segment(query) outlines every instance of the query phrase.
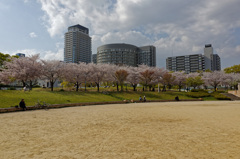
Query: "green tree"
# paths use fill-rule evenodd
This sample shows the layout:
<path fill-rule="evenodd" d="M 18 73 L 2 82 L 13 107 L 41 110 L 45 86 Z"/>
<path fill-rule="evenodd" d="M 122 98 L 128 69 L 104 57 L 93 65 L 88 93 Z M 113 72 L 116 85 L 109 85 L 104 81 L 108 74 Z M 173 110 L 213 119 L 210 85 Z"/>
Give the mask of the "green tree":
<path fill-rule="evenodd" d="M 0 72 L 3 67 L 4 62 L 6 61 L 10 62 L 8 61 L 11 61 L 11 58 L 16 58 L 20 57 L 16 55 L 10 56 L 9 54 L 5 54 L 0 52 Z"/>
<path fill-rule="evenodd" d="M 4 61 L 8 61 L 6 60 L 11 57 L 10 56 L 9 54 L 4 54 L 0 52 L 0 68 L 4 67 L 3 66 Z"/>
<path fill-rule="evenodd" d="M 225 68 L 224 71 L 226 73 L 240 73 L 240 64 L 238 65 L 234 65 L 230 67 Z"/>
<path fill-rule="evenodd" d="M 204 84 L 204 82 L 202 78 L 200 77 L 202 76 L 197 76 L 195 77 L 191 77 L 187 78 L 186 82 L 188 86 L 193 87 L 195 89 L 203 84 Z"/>

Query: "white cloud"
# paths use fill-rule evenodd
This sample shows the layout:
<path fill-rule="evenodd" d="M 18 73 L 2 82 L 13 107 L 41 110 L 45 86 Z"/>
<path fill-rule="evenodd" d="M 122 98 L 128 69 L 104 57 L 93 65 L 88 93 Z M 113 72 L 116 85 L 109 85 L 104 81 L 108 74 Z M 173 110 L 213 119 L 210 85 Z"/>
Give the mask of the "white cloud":
<path fill-rule="evenodd" d="M 30 34 L 29 32 L 29 36 L 32 38 L 36 38 L 37 36 L 35 32 L 31 32 Z"/>
<path fill-rule="evenodd" d="M 173 55 L 182 55 L 196 53 L 203 53 L 203 49 L 205 44 L 211 43 L 218 54 L 224 58 L 230 58 L 229 55 L 240 58 L 239 49 L 240 42 L 236 40 L 239 33 L 234 34 L 234 30 L 240 30 L 240 17 L 238 16 L 240 3 L 240 0 L 218 0 L 206 1 L 208 0 L 196 1 L 182 0 L 181 3 L 177 0 L 173 1 L 159 0 L 101 0 L 73 0 L 69 1 L 61 0 L 39 0 L 45 15 L 43 19 L 51 37 L 62 35 L 67 31 L 67 27 L 73 25 L 78 24 L 89 27 L 93 42 L 93 54 L 98 46 L 107 43 L 119 42 L 130 43 L 137 46 L 148 44 L 154 44 L 157 48 L 157 52 L 159 61 L 163 61 L 158 65 L 165 66 L 165 57 Z"/>
<path fill-rule="evenodd" d="M 63 61 L 63 55 L 64 51 L 62 45 L 62 43 L 56 43 L 56 47 L 55 50 L 57 51 L 45 50 L 28 49 L 17 50 L 9 51 L 4 51 L 4 53 L 12 55 L 15 55 L 17 53 L 22 53 L 26 55 L 24 56 L 29 56 L 37 54 L 40 54 L 40 58 L 46 60 L 58 60 Z"/>
<path fill-rule="evenodd" d="M 6 10 L 10 9 L 10 6 L 9 5 L 4 3 L 5 2 L 0 2 L 0 10 Z"/>
<path fill-rule="evenodd" d="M 147 37 L 142 34 L 141 32 L 133 31 L 129 31 L 127 32 L 120 32 L 112 33 L 110 32 L 106 34 L 101 37 L 101 42 L 105 44 L 108 43 L 128 43 L 139 46 L 142 45 L 149 45 L 153 43 L 153 41 Z"/>

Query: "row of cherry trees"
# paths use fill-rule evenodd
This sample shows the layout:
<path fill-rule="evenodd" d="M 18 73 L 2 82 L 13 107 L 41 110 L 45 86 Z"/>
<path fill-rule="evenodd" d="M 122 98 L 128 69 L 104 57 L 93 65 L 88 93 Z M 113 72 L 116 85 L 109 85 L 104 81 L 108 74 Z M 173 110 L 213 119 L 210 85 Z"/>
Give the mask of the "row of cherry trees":
<path fill-rule="evenodd" d="M 91 63 L 87 64 L 83 63 L 78 64 L 72 63 L 66 63 L 53 60 L 49 61 L 44 60 L 40 60 L 39 55 L 34 55 L 34 56 L 22 58 L 15 58 L 10 61 L 4 62 L 4 66 L 0 73 L 0 82 L 6 84 L 10 83 L 14 81 L 22 82 L 24 87 L 27 83 L 31 87 L 34 81 L 40 79 L 49 81 L 51 86 L 51 90 L 53 91 L 53 85 L 57 80 L 66 81 L 75 85 L 77 92 L 81 84 L 85 84 L 85 91 L 86 89 L 87 83 L 95 83 L 99 91 L 100 84 L 106 82 L 111 83 L 117 86 L 117 90 L 119 91 L 119 85 L 123 91 L 123 85 L 126 83 L 131 84 L 135 92 L 138 84 L 144 85 L 143 90 L 149 89 L 150 90 L 154 90 L 156 85 L 158 86 L 158 91 L 165 91 L 168 87 L 170 90 L 172 86 L 178 86 L 179 90 L 185 87 L 191 87 L 196 88 L 200 86 L 206 87 L 211 86 L 216 90 L 219 85 L 230 86 L 235 86 L 236 88 L 238 82 L 240 82 L 240 73 L 232 74 L 234 73 L 227 74 L 223 72 L 219 71 L 212 72 L 192 73 L 186 74 L 183 72 L 170 72 L 164 69 L 156 67 L 149 67 L 145 65 L 141 65 L 138 67 L 123 66 L 119 66 L 107 64 L 95 64 Z M 160 90 L 160 85 L 162 89 Z"/>

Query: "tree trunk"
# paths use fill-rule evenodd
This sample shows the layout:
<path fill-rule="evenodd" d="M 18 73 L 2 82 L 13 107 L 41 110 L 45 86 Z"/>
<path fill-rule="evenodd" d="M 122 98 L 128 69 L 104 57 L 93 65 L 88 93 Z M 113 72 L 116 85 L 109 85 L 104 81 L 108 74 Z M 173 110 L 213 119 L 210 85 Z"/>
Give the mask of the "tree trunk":
<path fill-rule="evenodd" d="M 51 91 L 53 91 L 53 87 L 54 83 L 53 81 L 50 81 L 51 87 Z"/>
<path fill-rule="evenodd" d="M 79 85 L 78 81 L 76 84 L 76 91 L 78 91 Z"/>
<path fill-rule="evenodd" d="M 22 80 L 23 87 L 27 86 L 26 85 L 26 83 Z"/>
<path fill-rule="evenodd" d="M 86 91 L 86 80 L 85 82 L 85 93 Z"/>
<path fill-rule="evenodd" d="M 238 84 L 237 84 L 235 85 L 234 86 L 235 90 L 238 90 Z"/>
<path fill-rule="evenodd" d="M 121 84 L 121 91 L 123 91 L 123 84 Z"/>
<path fill-rule="evenodd" d="M 158 93 L 161 91 L 159 82 L 158 85 Z"/>
<path fill-rule="evenodd" d="M 98 91 L 99 93 L 99 83 L 95 82 L 97 86 Z"/>
<path fill-rule="evenodd" d="M 179 92 L 180 92 L 182 87 L 179 85 Z"/>
<path fill-rule="evenodd" d="M 118 82 L 116 83 L 117 87 L 117 91 L 119 91 L 119 87 Z"/>
<path fill-rule="evenodd" d="M 136 91 L 136 85 L 133 85 L 133 91 Z"/>
<path fill-rule="evenodd" d="M 172 86 L 170 85 L 172 84 L 168 84 L 168 90 L 170 90 Z"/>
<path fill-rule="evenodd" d="M 29 85 L 29 90 L 32 90 L 32 86 L 33 86 L 31 79 Z"/>
<path fill-rule="evenodd" d="M 162 92 L 166 92 L 166 85 L 163 85 L 163 87 Z"/>

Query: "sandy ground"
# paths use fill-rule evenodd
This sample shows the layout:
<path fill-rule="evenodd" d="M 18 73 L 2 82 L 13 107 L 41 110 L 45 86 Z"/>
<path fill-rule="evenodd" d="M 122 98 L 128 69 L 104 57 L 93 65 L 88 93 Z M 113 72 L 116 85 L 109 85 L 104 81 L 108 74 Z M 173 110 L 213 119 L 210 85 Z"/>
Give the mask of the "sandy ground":
<path fill-rule="evenodd" d="M 77 107 L 58 109 L 21 112 L 4 114 L 0 114 L 0 159 L 26 159 L 30 158 L 39 159 L 69 159 L 74 158 L 79 159 L 90 159 L 95 158 L 106 159 L 144 159 L 155 158 L 166 159 L 202 159 L 219 159 L 240 158 L 240 101 L 236 102 L 230 101 L 226 102 L 220 101 L 215 102 L 184 102 L 127 104 L 96 106 Z"/>

